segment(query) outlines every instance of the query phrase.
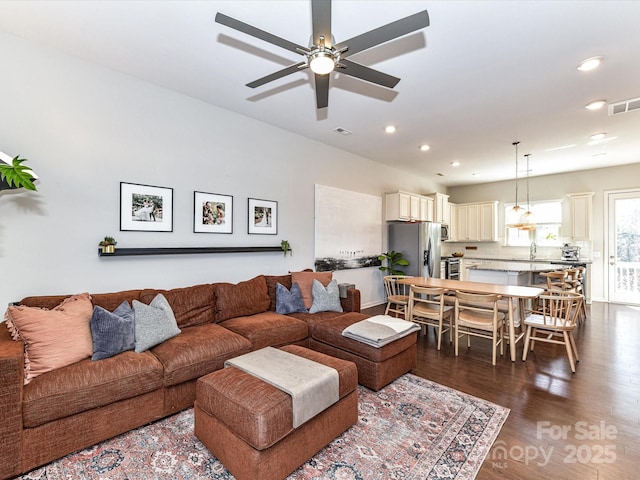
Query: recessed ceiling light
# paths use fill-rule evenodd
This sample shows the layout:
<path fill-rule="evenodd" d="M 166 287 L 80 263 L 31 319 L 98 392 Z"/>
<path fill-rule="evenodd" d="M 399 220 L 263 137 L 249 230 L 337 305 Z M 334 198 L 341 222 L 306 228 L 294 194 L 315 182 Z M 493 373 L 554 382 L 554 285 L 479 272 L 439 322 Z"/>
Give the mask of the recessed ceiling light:
<path fill-rule="evenodd" d="M 612 141 L 617 139 L 619 137 L 608 137 L 606 138 L 602 138 L 594 140 L 591 141 L 586 144 L 589 146 L 600 145 L 605 144 Z"/>
<path fill-rule="evenodd" d="M 472 176 L 479 176 L 482 174 L 478 172 L 474 172 L 473 171 Z"/>
<path fill-rule="evenodd" d="M 460 162 L 456 161 L 452 161 L 454 162 L 450 162 L 450 165 L 454 167 L 458 167 L 460 164 Z"/>
<path fill-rule="evenodd" d="M 596 100 L 598 101 L 589 102 L 591 103 L 587 104 L 585 108 L 589 110 L 597 110 L 601 108 L 606 105 L 606 101 L 604 100 Z"/>
<path fill-rule="evenodd" d="M 389 134 L 395 133 L 396 131 L 396 127 L 393 125 L 389 125 L 385 127 L 385 132 Z"/>
<path fill-rule="evenodd" d="M 602 152 L 600 153 L 599 153 L 592 155 L 593 157 L 606 156 L 607 154 L 603 152 Z"/>
<path fill-rule="evenodd" d="M 597 56 L 586 59 L 579 63 L 577 67 L 578 71 L 590 71 L 595 69 L 600 66 L 604 62 L 604 58 L 600 56 Z"/>
<path fill-rule="evenodd" d="M 601 140 L 606 136 L 606 132 L 602 132 L 600 133 L 593 134 L 588 137 L 592 140 Z"/>
<path fill-rule="evenodd" d="M 546 149 L 545 152 L 549 152 L 566 149 L 575 147 L 578 145 L 574 144 L 568 144 L 570 145 L 565 145 L 557 147 L 549 148 L 551 149 Z"/>
<path fill-rule="evenodd" d="M 428 144 L 424 144 L 419 147 L 421 151 L 427 151 L 431 148 L 430 147 Z"/>
<path fill-rule="evenodd" d="M 336 132 L 346 136 L 352 134 L 352 132 L 346 129 L 341 127 L 338 127 L 333 130 Z"/>

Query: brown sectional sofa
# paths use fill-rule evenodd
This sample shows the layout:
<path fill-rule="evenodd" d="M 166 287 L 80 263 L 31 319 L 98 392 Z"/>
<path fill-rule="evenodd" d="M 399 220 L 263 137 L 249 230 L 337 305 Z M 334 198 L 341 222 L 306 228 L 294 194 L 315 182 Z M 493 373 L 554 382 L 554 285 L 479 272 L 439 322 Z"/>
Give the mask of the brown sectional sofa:
<path fill-rule="evenodd" d="M 181 330 L 180 334 L 142 353 L 129 351 L 98 361 L 87 359 L 40 375 L 24 386 L 24 343 L 12 339 L 7 328 L 0 327 L 0 479 L 10 478 L 83 448 L 193 406 L 197 379 L 223 367 L 225 360 L 265 346 L 277 346 L 289 344 L 309 346 L 309 327 L 303 319 L 275 314 L 275 284 L 279 282 L 291 289 L 291 275 L 261 276 L 238 284 L 218 283 L 166 290 L 143 289 L 91 295 L 92 303 L 112 311 L 124 300 L 148 303 L 160 292 L 167 298 Z M 69 296 L 26 297 L 19 305 L 52 309 Z M 345 312 L 358 312 L 360 308 L 360 292 L 351 288 L 341 303 Z M 318 319 L 330 319 L 344 314 L 336 312 L 320 312 L 312 315 Z"/>

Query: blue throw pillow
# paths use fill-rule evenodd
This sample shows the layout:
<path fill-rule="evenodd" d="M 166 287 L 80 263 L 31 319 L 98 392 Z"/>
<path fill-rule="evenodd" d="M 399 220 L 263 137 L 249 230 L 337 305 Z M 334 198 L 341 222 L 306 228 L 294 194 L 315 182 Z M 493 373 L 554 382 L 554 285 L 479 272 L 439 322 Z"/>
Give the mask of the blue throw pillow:
<path fill-rule="evenodd" d="M 339 289 L 336 279 L 332 280 L 325 289 L 322 283 L 315 279 L 314 278 L 312 286 L 312 293 L 313 301 L 308 313 L 314 313 L 326 311 L 343 312 L 343 309 L 340 300 L 339 293 Z"/>
<path fill-rule="evenodd" d="M 93 351 L 92 360 L 99 360 L 111 357 L 128 350 L 133 350 L 135 346 L 134 312 L 127 301 L 123 301 L 112 313 L 99 306 L 94 307 L 90 325 L 93 344 Z"/>
<path fill-rule="evenodd" d="M 276 285 L 276 308 L 275 312 L 279 314 L 286 314 L 298 312 L 308 312 L 303 300 L 300 288 L 298 284 L 294 283 L 290 291 L 282 284 L 278 283 Z"/>

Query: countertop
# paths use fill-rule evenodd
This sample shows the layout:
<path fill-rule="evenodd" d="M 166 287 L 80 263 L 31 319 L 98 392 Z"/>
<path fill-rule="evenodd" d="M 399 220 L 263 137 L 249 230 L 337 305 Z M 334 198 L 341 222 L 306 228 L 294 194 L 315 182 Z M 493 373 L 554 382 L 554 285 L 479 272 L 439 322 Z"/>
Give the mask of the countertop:
<path fill-rule="evenodd" d="M 518 258 L 496 257 L 468 256 L 466 255 L 463 257 L 459 257 L 469 260 L 473 260 L 475 261 L 480 260 L 490 262 L 503 262 L 530 263 L 532 264 L 537 263 L 561 265 L 591 264 L 593 260 L 584 258 L 574 261 L 551 258 L 536 258 L 532 260 L 528 258 Z M 446 259 L 450 257 L 442 257 Z"/>
<path fill-rule="evenodd" d="M 498 261 L 491 259 L 493 260 L 467 267 L 468 269 L 479 270 L 514 272 L 541 272 L 557 270 L 562 267 L 557 264 L 525 261 Z"/>

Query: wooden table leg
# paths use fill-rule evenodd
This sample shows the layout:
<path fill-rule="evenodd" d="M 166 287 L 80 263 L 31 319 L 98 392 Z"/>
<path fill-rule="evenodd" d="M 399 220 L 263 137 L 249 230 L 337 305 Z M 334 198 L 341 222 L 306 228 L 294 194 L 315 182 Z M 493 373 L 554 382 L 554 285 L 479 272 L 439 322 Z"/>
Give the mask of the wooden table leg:
<path fill-rule="evenodd" d="M 513 297 L 508 297 L 508 310 L 509 332 L 509 344 L 511 362 L 516 360 L 515 330 L 513 309 Z"/>

